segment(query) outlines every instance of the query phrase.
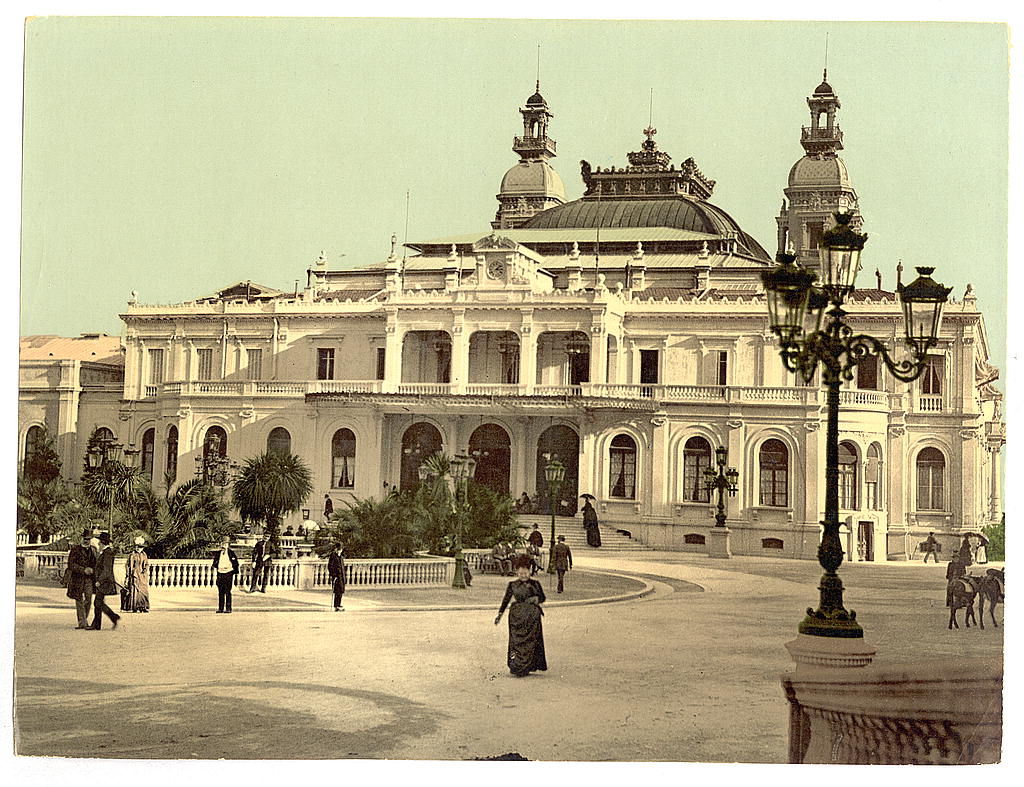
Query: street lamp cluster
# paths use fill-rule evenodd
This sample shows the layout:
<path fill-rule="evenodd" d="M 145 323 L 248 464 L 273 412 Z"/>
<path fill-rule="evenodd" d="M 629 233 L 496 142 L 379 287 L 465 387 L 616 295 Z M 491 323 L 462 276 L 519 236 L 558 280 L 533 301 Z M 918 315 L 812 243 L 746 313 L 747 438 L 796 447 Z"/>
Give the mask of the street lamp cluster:
<path fill-rule="evenodd" d="M 108 491 L 108 532 L 113 534 L 113 507 L 116 488 L 116 474 L 121 465 L 119 458 L 123 445 L 110 436 L 104 434 L 96 437 L 92 445 L 87 451 L 87 461 L 89 469 L 104 476 L 104 482 Z"/>
<path fill-rule="evenodd" d="M 468 512 L 468 481 L 474 477 L 478 461 L 473 456 L 457 454 L 449 460 L 448 470 L 444 477 L 451 497 L 453 513 L 455 517 L 455 568 L 452 588 L 465 589 L 465 559 L 462 549 L 462 535 L 465 518 Z M 425 482 L 432 477 L 436 477 L 427 464 L 421 464 L 417 470 L 420 481 Z"/>
<path fill-rule="evenodd" d="M 566 468 L 557 458 L 553 458 L 545 467 L 545 476 L 549 489 L 549 506 L 551 517 L 551 530 L 549 546 L 549 562 L 547 571 L 550 575 L 556 573 L 554 557 L 554 548 L 556 536 L 555 527 L 555 522 L 557 507 L 566 472 Z"/>
<path fill-rule="evenodd" d="M 229 480 L 229 471 L 233 467 L 228 457 L 221 454 L 221 446 L 222 438 L 216 434 L 210 434 L 206 438 L 202 455 L 196 457 L 197 469 L 197 474 L 205 484 L 222 487 L 227 485 Z"/>
<path fill-rule="evenodd" d="M 717 491 L 717 500 L 716 527 L 726 527 L 726 518 L 724 499 L 726 493 L 733 497 L 737 492 L 739 472 L 735 468 L 727 467 L 727 450 L 724 446 L 720 446 L 715 450 L 717 470 L 710 467 L 705 468 L 704 472 L 706 489 L 710 492 Z"/>
<path fill-rule="evenodd" d="M 798 629 L 800 633 L 828 637 L 863 638 L 863 631 L 852 613 L 843 607 L 843 585 L 836 572 L 844 557 L 839 534 L 839 431 L 838 420 L 841 382 L 852 380 L 856 364 L 879 357 L 894 377 L 907 383 L 918 378 L 925 369 L 928 350 L 936 344 L 944 305 L 951 290 L 931 279 L 932 267 L 917 267 L 919 277 L 909 285 L 897 285 L 904 315 L 906 339 L 911 351 L 911 357 L 896 361 L 882 342 L 866 334 L 855 334 L 845 319 L 844 301 L 853 291 L 863 248 L 868 237 L 851 227 L 852 213 L 835 214 L 836 226 L 824 233 L 819 251 L 823 279 L 795 264 L 794 255 L 778 254 L 779 266 L 763 275 L 771 327 L 780 342 L 780 354 L 785 367 L 810 384 L 820 363 L 822 383 L 827 390 L 825 513 L 818 559 L 825 572 L 820 583 L 820 602 L 817 610 L 809 609 Z"/>

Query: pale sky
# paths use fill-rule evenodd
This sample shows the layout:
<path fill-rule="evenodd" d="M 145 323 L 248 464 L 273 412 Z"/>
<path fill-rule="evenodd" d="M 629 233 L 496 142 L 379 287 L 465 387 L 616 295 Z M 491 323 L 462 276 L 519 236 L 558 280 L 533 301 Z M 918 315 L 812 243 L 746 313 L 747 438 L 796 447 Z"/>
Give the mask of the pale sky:
<path fill-rule="evenodd" d="M 553 161 L 571 199 L 581 195 L 580 158 L 595 166 L 624 165 L 648 121 L 651 88 L 656 142 L 678 163 L 691 156 L 717 185 L 712 200 L 773 253 L 775 221 L 789 169 L 802 154 L 799 128 L 809 122 L 805 99 L 821 80 L 828 31 L 828 77 L 840 98 L 845 160 L 870 234 L 859 284 L 874 287 L 876 266 L 891 290 L 900 257 L 910 278 L 916 265 L 931 265 L 959 299 L 970 281 L 985 312 L 995 364 L 1004 366 L 1007 235 L 1007 28 L 996 24 L 937 23 L 366 21 L 298 19 L 47 18 L 34 19 L 27 27 L 21 333 L 121 332 L 117 316 L 134 288 L 144 303 L 180 302 L 244 279 L 290 290 L 323 248 L 333 268 L 374 263 L 387 256 L 391 232 L 405 237 L 406 191 L 410 192 L 409 239 L 488 230 L 501 177 L 517 160 L 509 147 L 522 126 L 517 109 L 534 90 L 537 45 L 541 45 L 541 89 L 555 116 L 550 128 L 560 154 Z"/>

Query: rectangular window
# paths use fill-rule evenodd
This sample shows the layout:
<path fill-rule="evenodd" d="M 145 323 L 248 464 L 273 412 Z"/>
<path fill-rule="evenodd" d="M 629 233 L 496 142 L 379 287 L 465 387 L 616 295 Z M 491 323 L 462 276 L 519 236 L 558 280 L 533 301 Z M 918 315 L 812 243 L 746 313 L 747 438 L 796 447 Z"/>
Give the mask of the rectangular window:
<path fill-rule="evenodd" d="M 610 454 L 610 497 L 629 499 L 635 499 L 636 456 L 635 452 L 627 451 L 618 451 L 613 449 Z"/>
<path fill-rule="evenodd" d="M 710 465 L 711 456 L 709 452 L 684 450 L 684 485 L 683 496 L 684 500 L 694 502 L 710 502 L 710 492 L 707 487 L 704 472 Z"/>
<path fill-rule="evenodd" d="M 919 463 L 917 468 L 918 472 L 918 510 L 943 510 L 943 467 L 938 465 Z"/>
<path fill-rule="evenodd" d="M 659 381 L 658 377 L 659 355 L 658 350 L 642 350 L 640 352 L 640 384 L 657 384 Z"/>
<path fill-rule="evenodd" d="M 330 380 L 334 379 L 334 372 L 335 352 L 333 348 L 318 348 L 317 353 L 317 379 L 324 380 Z"/>
<path fill-rule="evenodd" d="M 262 377 L 262 349 L 249 349 L 247 352 L 247 379 L 252 380 L 260 380 Z"/>
<path fill-rule="evenodd" d="M 728 384 L 728 352 L 724 350 L 719 350 L 717 353 L 717 385 L 724 386 Z"/>
<path fill-rule="evenodd" d="M 849 510 L 853 510 L 857 508 L 856 494 L 856 465 L 850 464 L 841 464 L 839 467 L 839 505 L 840 509 Z"/>
<path fill-rule="evenodd" d="M 150 374 L 149 377 L 150 384 L 155 385 L 162 383 L 164 379 L 164 349 L 149 349 Z"/>
<path fill-rule="evenodd" d="M 196 379 L 202 381 L 211 380 L 213 376 L 213 349 L 197 349 L 198 366 Z"/>
<path fill-rule="evenodd" d="M 878 482 L 868 481 L 866 483 L 866 498 L 867 508 L 870 510 L 880 510 L 878 495 Z"/>
<path fill-rule="evenodd" d="M 942 395 L 942 384 L 944 368 L 944 359 L 940 357 L 929 357 L 926 362 L 925 368 L 921 378 L 921 393 L 929 395 Z"/>
<path fill-rule="evenodd" d="M 376 353 L 376 380 L 384 380 L 385 376 L 386 348 L 377 348 Z"/>
<path fill-rule="evenodd" d="M 857 388 L 865 390 L 878 390 L 878 362 L 876 356 L 871 355 L 856 366 L 857 374 Z"/>
<path fill-rule="evenodd" d="M 809 222 L 807 225 L 808 241 L 810 250 L 820 248 L 824 230 L 822 222 Z"/>

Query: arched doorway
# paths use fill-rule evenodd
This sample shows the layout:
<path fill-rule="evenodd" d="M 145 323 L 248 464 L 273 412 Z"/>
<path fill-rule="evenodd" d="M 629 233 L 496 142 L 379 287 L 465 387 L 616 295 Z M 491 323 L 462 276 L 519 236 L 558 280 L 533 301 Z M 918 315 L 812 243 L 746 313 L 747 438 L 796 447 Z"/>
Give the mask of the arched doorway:
<path fill-rule="evenodd" d="M 551 512 L 548 503 L 548 488 L 545 478 L 545 468 L 551 460 L 556 458 L 566 467 L 565 478 L 561 489 L 557 515 L 572 516 L 576 513 L 578 504 L 579 438 L 575 431 L 564 425 L 554 425 L 544 430 L 538 440 L 536 460 L 537 499 L 542 511 Z"/>
<path fill-rule="evenodd" d="M 419 483 L 418 468 L 429 456 L 442 450 L 442 436 L 438 429 L 431 424 L 424 422 L 412 424 L 404 433 L 402 439 L 402 445 L 401 468 L 399 486 L 400 491 L 408 491 L 416 488 Z"/>
<path fill-rule="evenodd" d="M 499 494 L 510 494 L 510 437 L 502 427 L 490 423 L 481 425 L 472 434 L 469 440 L 469 452 L 477 461 L 475 473 L 475 481 Z"/>

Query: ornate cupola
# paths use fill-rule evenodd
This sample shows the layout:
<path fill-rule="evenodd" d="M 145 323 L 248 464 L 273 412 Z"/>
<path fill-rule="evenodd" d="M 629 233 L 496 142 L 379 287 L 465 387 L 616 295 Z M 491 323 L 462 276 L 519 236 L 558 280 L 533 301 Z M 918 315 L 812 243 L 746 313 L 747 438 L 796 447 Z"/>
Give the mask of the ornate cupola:
<path fill-rule="evenodd" d="M 842 105 L 827 79 L 826 70 L 821 83 L 807 99 L 811 125 L 802 128 L 800 142 L 806 153 L 791 169 L 783 202 L 778 218 L 778 252 L 793 251 L 801 265 L 816 271 L 819 266 L 818 250 L 824 231 L 831 226 L 835 212 L 854 212 L 853 228 L 859 230 L 863 223 L 860 215 L 857 195 L 850 182 L 846 166 L 836 153 L 843 148 L 843 135 L 837 122 L 837 111 Z"/>
<path fill-rule="evenodd" d="M 548 123 L 553 117 L 544 98 L 540 93 L 538 80 L 535 92 L 520 110 L 523 121 L 523 135 L 514 137 L 512 150 L 520 156 L 520 162 L 508 171 L 503 178 L 497 199 L 499 207 L 492 225 L 493 229 L 506 229 L 520 226 L 537 213 L 565 202 L 564 186 L 561 179 L 548 161 L 556 155 L 555 141 L 548 136 Z"/>
<path fill-rule="evenodd" d="M 584 200 L 626 196 L 634 197 L 663 197 L 671 195 L 685 196 L 701 201 L 707 200 L 713 192 L 715 181 L 709 179 L 700 172 L 693 158 L 689 158 L 677 169 L 674 165 L 670 166 L 671 155 L 659 150 L 653 138 L 658 129 L 648 126 L 643 132 L 646 138 L 641 145 L 641 149 L 627 154 L 629 166 L 624 168 L 613 167 L 592 169 L 586 161 L 581 162 L 581 173 L 586 189 Z"/>

